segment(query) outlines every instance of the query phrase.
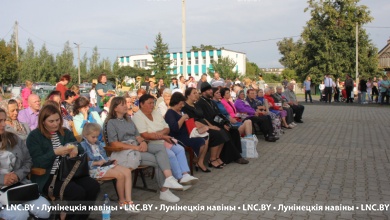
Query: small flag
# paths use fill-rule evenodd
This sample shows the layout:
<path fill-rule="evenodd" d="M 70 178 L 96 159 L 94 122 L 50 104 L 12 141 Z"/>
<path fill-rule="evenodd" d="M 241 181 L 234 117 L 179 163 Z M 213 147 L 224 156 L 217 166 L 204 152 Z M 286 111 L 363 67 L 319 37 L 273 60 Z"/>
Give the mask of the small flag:
<path fill-rule="evenodd" d="M 145 45 L 145 49 L 148 50 L 149 49 L 147 45 Z"/>

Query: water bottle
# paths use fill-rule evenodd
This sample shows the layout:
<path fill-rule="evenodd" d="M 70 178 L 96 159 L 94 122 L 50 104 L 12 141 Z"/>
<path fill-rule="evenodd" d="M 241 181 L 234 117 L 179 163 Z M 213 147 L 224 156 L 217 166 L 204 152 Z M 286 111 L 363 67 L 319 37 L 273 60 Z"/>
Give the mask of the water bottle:
<path fill-rule="evenodd" d="M 110 220 L 110 216 L 111 212 L 110 207 L 110 199 L 109 199 L 107 194 L 104 194 L 103 206 L 102 213 L 102 219 L 105 220 Z"/>

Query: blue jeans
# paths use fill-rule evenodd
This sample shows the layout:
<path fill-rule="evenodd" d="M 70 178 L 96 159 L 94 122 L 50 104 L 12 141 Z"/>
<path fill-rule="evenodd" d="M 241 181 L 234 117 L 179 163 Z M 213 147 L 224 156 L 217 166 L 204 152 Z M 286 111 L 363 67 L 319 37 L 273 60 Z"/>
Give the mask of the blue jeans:
<path fill-rule="evenodd" d="M 171 149 L 166 148 L 170 163 L 173 176 L 178 180 L 182 178 L 183 174 L 183 173 L 188 172 L 190 171 L 187 160 L 184 148 L 180 145 L 176 144 L 171 147 Z"/>
<path fill-rule="evenodd" d="M 38 218 L 49 218 L 51 213 L 47 210 L 42 210 L 45 204 L 46 208 L 50 206 L 50 203 L 44 197 L 40 196 L 38 199 L 31 201 L 26 202 L 22 204 L 19 204 L 17 209 L 14 209 L 6 208 L 0 211 L 0 218 L 11 220 L 27 219 L 29 216 L 29 212 L 34 216 Z M 34 205 L 34 207 L 30 206 L 31 210 L 25 210 L 25 204 L 29 204 Z"/>
<path fill-rule="evenodd" d="M 365 103 L 366 101 L 366 92 L 361 92 L 361 103 Z"/>

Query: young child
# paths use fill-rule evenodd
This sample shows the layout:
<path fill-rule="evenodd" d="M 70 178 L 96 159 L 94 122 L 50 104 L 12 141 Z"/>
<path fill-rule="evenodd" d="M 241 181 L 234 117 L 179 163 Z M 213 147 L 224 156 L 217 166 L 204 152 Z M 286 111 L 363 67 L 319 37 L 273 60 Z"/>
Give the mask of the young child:
<path fill-rule="evenodd" d="M 110 178 L 116 178 L 116 187 L 119 198 L 119 205 L 124 208 L 129 213 L 134 212 L 132 213 L 140 212 L 135 207 L 131 197 L 132 180 L 131 175 L 131 170 L 125 167 L 119 165 L 118 166 L 116 160 L 112 165 L 102 166 L 106 162 L 110 161 L 105 152 L 104 147 L 104 142 L 98 141 L 98 137 L 100 133 L 101 128 L 99 124 L 95 123 L 89 123 L 84 126 L 82 134 L 84 140 L 81 142 L 81 146 L 83 147 L 89 158 L 90 174 L 91 177 L 97 179 L 105 177 Z"/>

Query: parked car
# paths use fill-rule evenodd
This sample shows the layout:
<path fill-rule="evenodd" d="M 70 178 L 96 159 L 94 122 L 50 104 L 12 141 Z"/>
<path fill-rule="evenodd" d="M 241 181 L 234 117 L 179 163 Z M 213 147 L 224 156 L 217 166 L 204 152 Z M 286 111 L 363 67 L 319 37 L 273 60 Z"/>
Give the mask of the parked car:
<path fill-rule="evenodd" d="M 34 83 L 32 88 L 33 90 L 37 90 L 41 91 L 41 92 L 45 90 L 47 91 L 51 91 L 55 89 L 57 87 L 54 85 L 52 85 L 48 82 L 37 82 L 35 83 Z"/>
<path fill-rule="evenodd" d="M 84 93 L 88 93 L 92 87 L 92 83 L 85 82 L 80 84 L 79 83 L 79 88 L 81 93 L 86 92 Z"/>

